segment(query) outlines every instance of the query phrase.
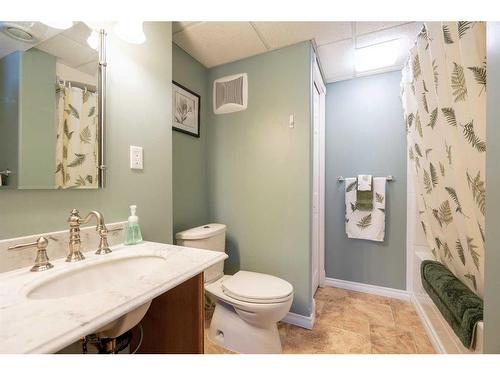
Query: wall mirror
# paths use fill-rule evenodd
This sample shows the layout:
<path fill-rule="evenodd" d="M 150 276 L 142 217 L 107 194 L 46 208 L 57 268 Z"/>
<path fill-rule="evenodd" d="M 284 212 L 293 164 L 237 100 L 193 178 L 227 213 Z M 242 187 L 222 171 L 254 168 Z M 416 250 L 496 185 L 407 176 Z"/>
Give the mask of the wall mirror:
<path fill-rule="evenodd" d="M 104 186 L 105 156 L 104 151 L 106 83 L 105 30 L 92 31 L 84 22 L 55 23 L 29 22 L 0 22 L 0 190 L 9 189 L 96 189 Z"/>

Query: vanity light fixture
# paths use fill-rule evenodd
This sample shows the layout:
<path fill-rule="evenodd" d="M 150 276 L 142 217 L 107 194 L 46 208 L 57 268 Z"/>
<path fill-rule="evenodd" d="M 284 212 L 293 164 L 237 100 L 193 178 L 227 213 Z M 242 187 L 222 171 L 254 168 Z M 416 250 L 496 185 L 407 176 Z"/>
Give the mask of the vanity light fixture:
<path fill-rule="evenodd" d="M 143 21 L 120 21 L 115 24 L 113 29 L 116 34 L 123 40 L 129 43 L 136 44 L 141 44 L 146 41 L 146 37 L 143 30 Z"/>
<path fill-rule="evenodd" d="M 364 47 L 355 49 L 355 68 L 356 72 L 363 72 L 385 68 L 395 65 L 398 56 L 399 48 L 399 40 L 397 39 L 392 40 Z"/>
<path fill-rule="evenodd" d="M 73 21 L 57 20 L 56 21 L 52 20 L 53 21 L 40 21 L 44 24 L 52 28 L 57 29 L 67 29 L 72 27 L 73 25 Z"/>

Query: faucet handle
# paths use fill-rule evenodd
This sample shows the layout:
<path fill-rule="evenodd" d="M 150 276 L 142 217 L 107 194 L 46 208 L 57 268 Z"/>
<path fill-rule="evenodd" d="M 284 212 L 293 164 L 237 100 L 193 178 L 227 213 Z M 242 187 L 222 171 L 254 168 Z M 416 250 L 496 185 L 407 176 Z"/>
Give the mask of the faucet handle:
<path fill-rule="evenodd" d="M 37 272 L 47 270 L 54 267 L 49 261 L 47 254 L 46 249 L 48 245 L 48 241 L 45 237 L 41 236 L 35 242 L 15 245 L 8 248 L 9 251 L 18 250 L 35 247 L 37 248 L 37 254 L 34 266 L 29 270 L 32 272 Z"/>
<path fill-rule="evenodd" d="M 111 252 L 112 252 L 110 248 L 107 240 L 108 230 L 104 224 L 102 227 L 98 227 L 98 233 L 100 237 L 100 241 L 99 246 L 95 254 L 99 255 L 103 253 L 103 254 L 107 254 Z"/>

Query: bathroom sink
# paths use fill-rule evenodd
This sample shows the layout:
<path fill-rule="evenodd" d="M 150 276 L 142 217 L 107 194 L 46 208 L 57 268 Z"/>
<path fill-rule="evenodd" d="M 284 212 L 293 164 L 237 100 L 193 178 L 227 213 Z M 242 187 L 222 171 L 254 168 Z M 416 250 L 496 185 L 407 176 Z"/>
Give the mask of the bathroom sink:
<path fill-rule="evenodd" d="M 38 283 L 25 294 L 28 299 L 53 299 L 94 292 L 101 290 L 107 290 L 114 289 L 114 286 L 132 282 L 144 276 L 145 269 L 149 273 L 155 268 L 160 267 L 164 264 L 165 258 L 158 256 L 149 255 L 145 256 L 138 256 L 110 259 L 102 262 L 98 262 L 73 269 L 49 279 L 44 280 Z"/>
<path fill-rule="evenodd" d="M 165 261 L 164 257 L 149 255 L 107 259 L 103 261 L 87 264 L 83 264 L 79 267 L 38 283 L 25 294 L 28 299 L 54 299 L 67 297 L 104 290 L 114 290 L 116 286 L 137 281 L 144 277 L 145 273 L 153 272 L 157 267 L 161 267 Z M 139 323 L 146 313 L 151 303 L 149 301 L 142 305 L 113 321 L 98 329 L 96 333 L 97 337 L 118 337 Z"/>

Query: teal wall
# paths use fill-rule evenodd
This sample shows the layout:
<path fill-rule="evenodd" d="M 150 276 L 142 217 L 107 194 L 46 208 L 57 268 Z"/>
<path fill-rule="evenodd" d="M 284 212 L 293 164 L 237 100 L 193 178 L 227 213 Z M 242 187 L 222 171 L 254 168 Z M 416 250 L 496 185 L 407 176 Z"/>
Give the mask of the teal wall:
<path fill-rule="evenodd" d="M 11 140 L 18 140 L 19 104 L 19 90 L 20 60 L 21 56 L 19 52 L 14 52 L 0 59 L 0 170 L 4 170 L 8 168 L 13 172 L 17 172 L 18 168 L 18 143 Z M 17 186 L 17 173 L 10 176 L 7 182 L 9 188 Z M 5 185 L 0 189 L 6 189 L 7 185 Z"/>
<path fill-rule="evenodd" d="M 42 191 L 19 191 L 10 190 L 0 191 L 0 239 L 50 231 L 66 229 L 69 212 L 74 206 L 84 213 L 93 209 L 101 210 L 107 223 L 126 219 L 128 215 L 128 205 L 134 203 L 138 205 L 138 212 L 144 237 L 150 241 L 171 242 L 172 238 L 171 107 L 172 52 L 171 47 L 171 22 L 146 22 L 143 27 L 148 40 L 142 46 L 126 43 L 110 33 L 108 39 L 108 76 L 106 157 L 108 168 L 106 189 L 90 191 Z M 144 146 L 144 171 L 132 171 L 129 167 L 129 145 Z"/>
<path fill-rule="evenodd" d="M 488 147 L 486 161 L 487 191 L 486 228 L 485 275 L 485 293 L 484 297 L 485 307 L 484 323 L 485 327 L 485 335 L 484 348 L 486 353 L 500 353 L 500 233 L 498 229 L 500 225 L 500 174 L 498 161 L 500 160 L 500 66 L 500 22 L 488 22 L 487 33 L 487 64 L 488 72 L 487 101 L 487 139 Z"/>
<path fill-rule="evenodd" d="M 177 131 L 172 132 L 173 218 L 173 224 L 174 234 L 179 231 L 206 224 L 209 220 L 208 204 L 207 139 L 208 113 L 210 109 L 208 98 L 208 70 L 201 64 L 173 43 L 172 48 L 172 72 L 173 80 L 193 91 L 201 96 L 200 103 L 200 139 Z"/>
<path fill-rule="evenodd" d="M 225 272 L 231 274 L 240 269 L 271 274 L 285 279 L 294 285 L 295 297 L 291 311 L 303 315 L 309 315 L 311 311 L 310 221 L 311 129 L 310 81 L 311 63 L 311 47 L 309 41 L 213 68 L 209 70 L 209 82 L 221 77 L 238 73 L 248 73 L 248 108 L 244 111 L 228 114 L 216 115 L 210 110 L 208 133 L 209 169 L 209 192 L 210 216 L 212 221 L 227 224 L 227 240 L 226 246 L 229 257 L 225 264 Z M 296 122 L 294 130 L 288 127 L 289 115 L 294 113 Z M 210 89 L 209 104 L 212 99 Z"/>
<path fill-rule="evenodd" d="M 55 105 L 56 57 L 36 49 L 31 49 L 21 54 L 21 62 L 19 102 L 19 148 L 18 189 L 55 188 L 55 164 L 56 124 Z"/>
<path fill-rule="evenodd" d="M 400 97 L 401 72 L 391 72 L 371 76 L 327 84 L 326 107 L 326 166 L 325 265 L 327 277 L 405 290 L 406 251 L 406 136 Z M 355 176 L 359 174 L 371 174 L 375 176 L 395 175 L 395 181 L 387 184 L 386 189 L 386 234 L 384 242 L 378 242 L 354 239 L 348 239 L 345 230 L 345 198 L 344 183 L 337 183 L 336 176 Z"/>

